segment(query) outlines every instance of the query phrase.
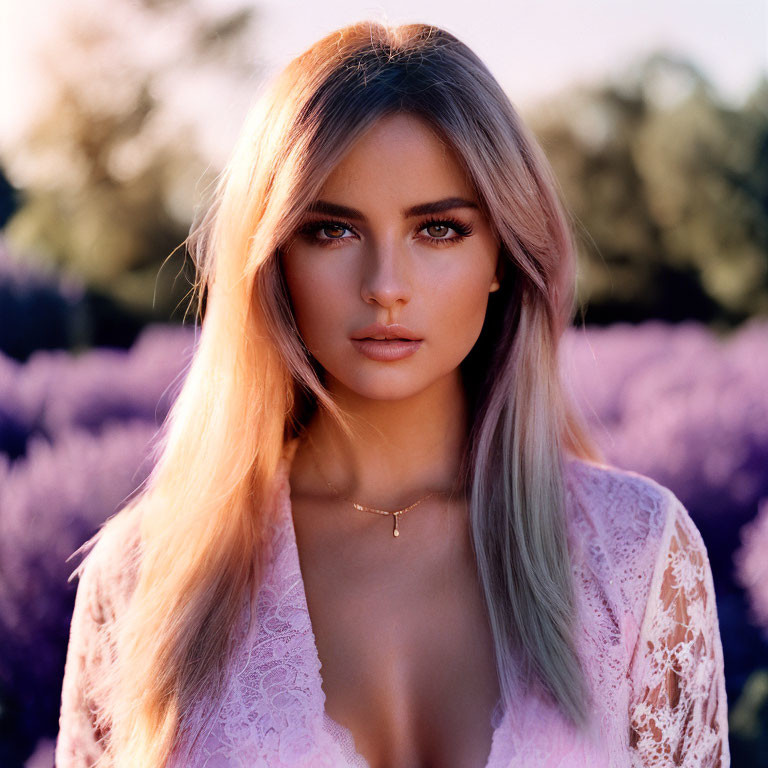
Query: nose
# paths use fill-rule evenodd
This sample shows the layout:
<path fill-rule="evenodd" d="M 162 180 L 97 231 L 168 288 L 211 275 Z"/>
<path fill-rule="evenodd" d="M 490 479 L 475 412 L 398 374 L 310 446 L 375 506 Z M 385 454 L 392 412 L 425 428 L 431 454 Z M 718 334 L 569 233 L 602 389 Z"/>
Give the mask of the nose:
<path fill-rule="evenodd" d="M 404 246 L 398 246 L 393 240 L 385 243 L 373 244 L 366 255 L 361 283 L 361 296 L 366 303 L 376 303 L 387 308 L 393 306 L 399 301 L 406 303 L 410 300 L 412 292 L 412 273 L 409 253 Z"/>

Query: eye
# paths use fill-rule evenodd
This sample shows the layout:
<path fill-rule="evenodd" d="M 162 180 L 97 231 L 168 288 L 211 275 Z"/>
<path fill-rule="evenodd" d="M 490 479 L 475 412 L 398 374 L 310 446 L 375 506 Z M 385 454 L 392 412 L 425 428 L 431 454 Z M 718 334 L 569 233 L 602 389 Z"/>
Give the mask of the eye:
<path fill-rule="evenodd" d="M 426 237 L 420 238 L 438 246 L 456 244 L 472 234 L 473 228 L 471 224 L 463 223 L 452 217 L 445 218 L 433 218 L 422 221 L 417 226 L 416 231 L 432 230 Z M 337 242 L 352 238 L 344 236 L 344 232 L 349 231 L 353 237 L 357 235 L 352 224 L 342 220 L 320 220 L 307 222 L 297 232 L 310 243 L 324 247 L 332 247 Z M 447 235 L 452 231 L 456 234 L 452 237 Z"/>
<path fill-rule="evenodd" d="M 322 246 L 332 244 L 336 241 L 350 238 L 342 236 L 345 230 L 352 232 L 353 228 L 351 224 L 343 221 L 322 220 L 309 222 L 302 226 L 299 230 L 299 234 L 312 243 Z M 320 234 L 325 236 L 318 236 Z"/>
<path fill-rule="evenodd" d="M 472 234 L 473 229 L 471 224 L 465 224 L 453 218 L 445 218 L 441 219 L 432 219 L 419 223 L 419 231 L 428 230 L 433 230 L 432 234 L 428 234 L 426 239 L 431 242 L 438 245 L 443 245 L 454 244 L 463 240 Z M 448 237 L 447 234 L 452 229 L 457 235 L 453 237 Z"/>

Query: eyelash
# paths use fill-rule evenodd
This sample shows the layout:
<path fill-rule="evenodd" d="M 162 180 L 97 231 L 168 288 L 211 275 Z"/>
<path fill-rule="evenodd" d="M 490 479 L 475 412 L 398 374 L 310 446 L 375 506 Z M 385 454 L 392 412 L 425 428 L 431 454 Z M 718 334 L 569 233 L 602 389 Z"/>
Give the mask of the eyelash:
<path fill-rule="evenodd" d="M 433 226 L 446 226 L 455 231 L 457 236 L 452 238 L 437 238 L 429 237 L 425 238 L 431 243 L 440 246 L 459 243 L 472 234 L 473 229 L 472 225 L 463 223 L 451 217 L 433 218 L 418 223 L 417 231 Z M 322 228 L 342 228 L 355 233 L 355 229 L 351 223 L 341 220 L 320 220 L 310 222 L 301 227 L 299 232 L 313 243 L 325 248 L 331 244 L 349 238 L 328 238 L 320 239 L 313 236 Z"/>

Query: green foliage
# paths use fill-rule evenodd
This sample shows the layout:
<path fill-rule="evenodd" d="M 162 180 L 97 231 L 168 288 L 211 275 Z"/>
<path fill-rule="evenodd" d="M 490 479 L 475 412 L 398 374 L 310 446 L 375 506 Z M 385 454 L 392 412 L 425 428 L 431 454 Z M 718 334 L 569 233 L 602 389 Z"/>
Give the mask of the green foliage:
<path fill-rule="evenodd" d="M 763 80 L 740 109 L 722 104 L 705 78 L 692 64 L 659 54 L 650 57 L 619 83 L 572 90 L 539 107 L 529 119 L 556 171 L 567 206 L 574 217 L 581 251 L 580 300 L 588 305 L 587 322 L 607 322 L 654 317 L 671 320 L 691 318 L 729 327 L 754 314 L 768 314 L 768 82 Z"/>
<path fill-rule="evenodd" d="M 758 768 L 768 766 L 768 732 L 764 725 L 768 720 L 768 668 L 754 670 L 747 680 L 740 696 L 733 706 L 729 715 L 729 732 L 733 765 L 749 765 Z"/>
<path fill-rule="evenodd" d="M 184 247 L 195 205 L 216 174 L 199 134 L 198 110 L 216 78 L 224 78 L 234 88 L 238 78 L 253 78 L 250 45 L 245 36 L 254 17 L 253 9 L 236 9 L 217 15 L 185 0 L 115 0 L 107 15 L 90 0 L 78 0 L 70 5 L 56 34 L 42 51 L 41 61 L 50 95 L 45 107 L 1 160 L 18 188 L 22 188 L 22 203 L 5 228 L 13 249 L 77 277 L 145 320 L 167 320 L 195 310 L 189 304 L 190 282 L 194 269 Z M 199 87 L 207 81 L 208 92 Z M 179 102 L 190 106 L 179 110 Z"/>

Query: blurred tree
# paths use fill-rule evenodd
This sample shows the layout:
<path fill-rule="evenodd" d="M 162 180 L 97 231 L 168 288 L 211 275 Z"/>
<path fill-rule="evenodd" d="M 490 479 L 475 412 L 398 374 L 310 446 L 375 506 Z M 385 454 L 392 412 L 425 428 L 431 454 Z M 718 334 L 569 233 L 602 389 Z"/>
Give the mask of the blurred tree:
<path fill-rule="evenodd" d="M 764 768 L 768 767 L 768 713 L 768 668 L 754 670 L 750 676 L 741 695 L 734 704 L 729 716 L 729 738 L 733 765 L 751 766 L 751 768 Z"/>
<path fill-rule="evenodd" d="M 227 132 L 238 128 L 261 72 L 249 54 L 253 9 L 233 10 L 216 16 L 189 0 L 116 0 L 105 15 L 89 0 L 76 0 L 44 50 L 50 101 L 14 144 L 0 149 L 9 179 L 22 193 L 22 204 L 6 228 L 11 247 L 76 274 L 94 294 L 119 302 L 118 319 L 129 309 L 140 318 L 124 338 L 133 339 L 136 327 L 150 320 L 178 319 L 188 302 L 191 265 L 181 247 L 202 191 L 215 178 L 230 144 Z M 734 326 L 752 314 L 768 314 L 768 81 L 762 82 L 739 108 L 721 104 L 711 85 L 691 62 L 658 52 L 601 86 L 572 88 L 527 114 L 552 163 L 575 221 L 582 256 L 578 291 L 589 322 L 695 319 L 722 327 Z M 229 108 L 218 108 L 222 93 L 230 93 Z M 80 327 L 116 326 L 96 319 Z"/>
<path fill-rule="evenodd" d="M 768 314 L 768 81 L 762 80 L 741 109 L 722 105 L 710 84 L 691 62 L 658 52 L 637 63 L 612 84 L 575 88 L 539 106 L 529 118 L 555 169 L 568 206 L 575 219 L 581 254 L 580 299 L 589 305 L 586 321 L 596 323 L 653 318 L 677 321 L 689 318 L 729 327 L 754 314 Z"/>
<path fill-rule="evenodd" d="M 146 320 L 169 320 L 179 306 L 187 307 L 192 266 L 182 247 L 202 187 L 210 183 L 217 174 L 200 130 L 202 121 L 212 122 L 223 95 L 230 104 L 217 110 L 225 116 L 236 99 L 236 87 L 251 88 L 256 70 L 249 41 L 255 16 L 253 8 L 216 11 L 185 0 L 113 0 L 106 14 L 97 2 L 79 0 L 59 9 L 64 17 L 41 52 L 51 98 L 13 146 L 3 147 L 8 176 L 23 193 L 20 207 L 8 223 L 6 233 L 13 248 L 38 257 L 80 277 L 93 290 L 104 293 Z"/>

